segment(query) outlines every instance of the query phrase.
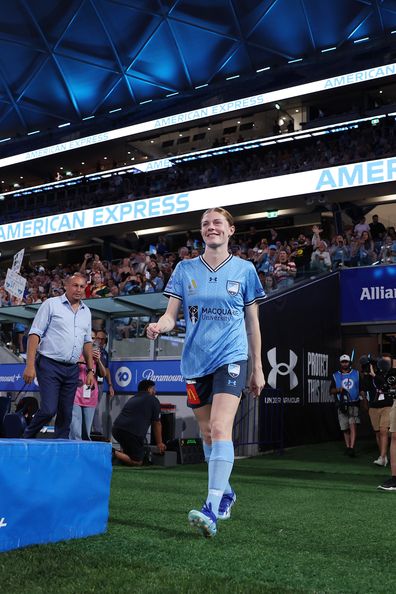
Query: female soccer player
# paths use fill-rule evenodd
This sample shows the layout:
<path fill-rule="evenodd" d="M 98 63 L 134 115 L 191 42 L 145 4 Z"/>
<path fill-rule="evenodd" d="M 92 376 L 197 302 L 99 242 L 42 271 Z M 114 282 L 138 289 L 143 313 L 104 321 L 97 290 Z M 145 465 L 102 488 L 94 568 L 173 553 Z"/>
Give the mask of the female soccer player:
<path fill-rule="evenodd" d="M 147 335 L 148 339 L 156 339 L 159 334 L 172 330 L 177 320 L 180 306 L 182 302 L 186 326 L 186 335 L 181 363 L 181 372 L 186 379 L 188 404 L 194 411 L 203 438 L 205 458 L 208 463 L 208 496 L 201 510 L 191 510 L 188 515 L 189 523 L 207 537 L 216 536 L 218 519 L 228 519 L 236 496 L 229 482 L 234 460 L 234 449 L 232 439 L 232 429 L 242 390 L 246 385 L 248 350 L 251 358 L 251 372 L 248 386 L 255 397 L 260 394 L 265 384 L 261 360 L 261 340 L 258 317 L 258 303 L 265 295 L 253 264 L 232 255 L 228 250 L 228 241 L 235 231 L 233 220 L 229 212 L 221 208 L 213 208 L 204 212 L 201 219 L 201 234 L 206 247 L 203 255 L 193 259 L 185 259 L 178 263 L 164 291 L 169 300 L 166 312 L 157 322 L 147 325 Z"/>

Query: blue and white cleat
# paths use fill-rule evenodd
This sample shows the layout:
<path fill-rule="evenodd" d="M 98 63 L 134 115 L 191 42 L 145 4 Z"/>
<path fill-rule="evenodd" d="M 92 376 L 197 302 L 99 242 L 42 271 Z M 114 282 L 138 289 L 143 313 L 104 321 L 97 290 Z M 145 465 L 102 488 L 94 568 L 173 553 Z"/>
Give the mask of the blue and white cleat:
<path fill-rule="evenodd" d="M 233 490 L 232 493 L 223 494 L 223 496 L 219 505 L 218 520 L 228 520 L 231 516 L 231 507 L 235 504 L 236 500 L 236 494 Z"/>
<path fill-rule="evenodd" d="M 188 520 L 191 526 L 196 529 L 206 538 L 210 538 L 215 536 L 217 532 L 217 519 L 215 515 L 212 511 L 212 507 L 210 503 L 207 506 L 206 502 L 200 511 L 196 510 L 191 510 L 188 515 Z"/>

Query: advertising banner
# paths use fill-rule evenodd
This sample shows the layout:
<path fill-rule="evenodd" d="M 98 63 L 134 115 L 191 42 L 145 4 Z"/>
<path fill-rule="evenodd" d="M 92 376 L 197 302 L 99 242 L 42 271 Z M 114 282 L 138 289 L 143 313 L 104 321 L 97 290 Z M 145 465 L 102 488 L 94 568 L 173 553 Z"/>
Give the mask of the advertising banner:
<path fill-rule="evenodd" d="M 138 383 L 144 379 L 155 381 L 156 385 L 157 393 L 164 393 L 185 394 L 186 390 L 185 383 L 180 371 L 180 360 L 168 360 L 166 361 L 121 361 L 111 362 L 109 365 L 115 391 L 120 392 L 133 393 L 137 391 Z"/>
<path fill-rule="evenodd" d="M 368 322 L 396 321 L 396 265 L 386 265 L 371 267 L 363 267 L 341 270 L 341 322 L 345 324 L 351 323 Z"/>
<path fill-rule="evenodd" d="M 333 398 L 329 393 L 332 374 L 337 368 L 341 345 L 338 298 L 338 275 L 332 275 L 312 282 L 306 286 L 264 303 L 260 308 L 260 322 L 262 330 L 262 358 L 268 391 L 261 399 L 259 424 L 264 428 L 266 408 L 283 405 L 284 415 L 284 445 L 293 445 L 325 441 L 337 437 L 339 433 Z M 261 433 L 260 441 L 267 442 L 266 437 Z"/>
<path fill-rule="evenodd" d="M 117 361 L 109 363 L 114 388 L 117 393 L 133 393 L 137 391 L 137 386 L 140 381 L 144 379 L 149 379 L 156 382 L 157 393 L 180 394 L 186 394 L 185 383 L 180 371 L 180 360 L 167 360 L 165 361 Z M 37 379 L 32 384 L 26 385 L 22 377 L 25 364 L 0 364 L 0 391 L 26 391 L 33 392 L 38 391 Z"/>

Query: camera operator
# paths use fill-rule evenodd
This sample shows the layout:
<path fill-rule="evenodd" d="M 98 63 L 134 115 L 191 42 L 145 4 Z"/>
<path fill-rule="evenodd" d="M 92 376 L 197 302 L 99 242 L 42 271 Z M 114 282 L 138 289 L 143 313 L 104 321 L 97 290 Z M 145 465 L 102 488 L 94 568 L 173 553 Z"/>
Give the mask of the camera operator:
<path fill-rule="evenodd" d="M 395 360 L 388 355 L 383 355 L 381 359 L 377 362 L 377 366 L 380 373 L 378 375 L 380 384 L 382 381 L 382 390 L 393 399 L 393 404 L 390 413 L 390 423 L 391 441 L 390 452 L 391 474 L 391 478 L 383 482 L 378 488 L 387 491 L 396 491 L 396 369 Z"/>
<path fill-rule="evenodd" d="M 363 405 L 368 411 L 371 423 L 374 430 L 379 451 L 379 457 L 374 462 L 375 465 L 386 467 L 388 463 L 388 457 L 387 457 L 389 442 L 390 412 L 394 400 L 384 388 L 384 380 L 382 371 L 378 368 L 377 363 L 382 367 L 381 359 L 377 362 L 369 356 L 362 356 L 360 360 L 361 370 L 361 378 L 360 387 Z"/>
<path fill-rule="evenodd" d="M 360 399 L 359 396 L 359 372 L 351 367 L 351 358 L 346 353 L 340 356 L 340 369 L 334 373 L 330 388 L 330 393 L 334 395 L 337 407 L 338 417 L 340 428 L 343 433 L 346 448 L 345 454 L 355 458 L 356 425 L 360 423 L 359 410 Z"/>

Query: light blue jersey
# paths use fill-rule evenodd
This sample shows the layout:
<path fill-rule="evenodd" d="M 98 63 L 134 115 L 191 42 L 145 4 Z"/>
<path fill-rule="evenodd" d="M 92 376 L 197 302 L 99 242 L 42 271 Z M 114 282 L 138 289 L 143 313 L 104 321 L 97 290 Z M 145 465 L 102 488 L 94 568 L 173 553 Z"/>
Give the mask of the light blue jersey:
<path fill-rule="evenodd" d="M 174 297 L 182 301 L 186 326 L 186 335 L 181 364 L 181 372 L 186 379 L 198 378 L 212 373 L 222 365 L 248 359 L 248 345 L 245 324 L 245 307 L 263 299 L 265 294 L 255 268 L 252 263 L 231 255 L 215 269 L 211 268 L 202 256 L 179 262 L 174 271 L 164 291 L 165 296 Z"/>

